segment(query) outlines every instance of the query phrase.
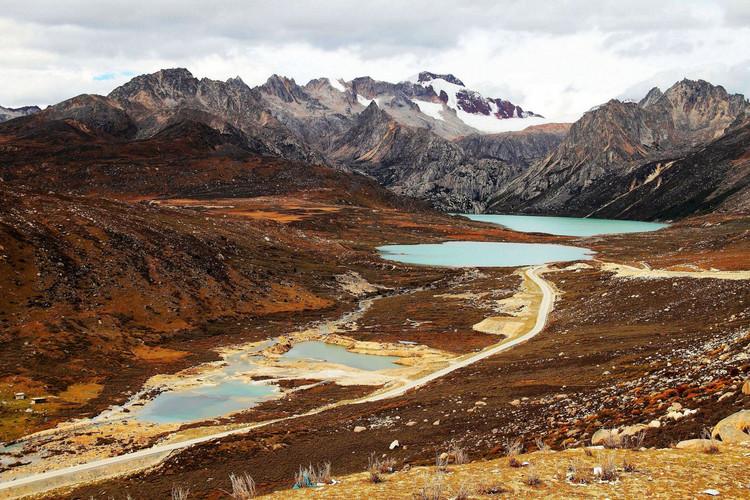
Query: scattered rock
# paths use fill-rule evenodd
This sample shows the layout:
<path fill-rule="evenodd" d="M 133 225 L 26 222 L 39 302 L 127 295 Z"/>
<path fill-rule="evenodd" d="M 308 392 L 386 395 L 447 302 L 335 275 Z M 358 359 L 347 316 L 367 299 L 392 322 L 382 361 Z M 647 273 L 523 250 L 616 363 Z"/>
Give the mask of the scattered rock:
<path fill-rule="evenodd" d="M 648 427 L 657 429 L 661 427 L 661 421 L 654 419 L 656 420 L 652 420 L 648 425 Z"/>
<path fill-rule="evenodd" d="M 708 495 L 712 496 L 716 496 L 720 495 L 720 492 L 718 490 L 714 489 L 705 489 L 707 490 L 703 490 L 702 493 Z"/>
<path fill-rule="evenodd" d="M 629 426 L 625 427 L 619 434 L 621 436 L 633 436 L 643 431 L 649 427 L 643 424 L 636 424 Z"/>
<path fill-rule="evenodd" d="M 746 395 L 750 395 L 750 379 L 748 379 L 743 382 L 742 389 L 741 388 L 742 393 Z"/>
<path fill-rule="evenodd" d="M 509 403 L 513 406 L 519 406 L 521 402 L 520 401 L 519 399 L 516 399 L 512 401 Z"/>
<path fill-rule="evenodd" d="M 734 396 L 735 393 L 733 391 L 722 394 L 717 401 L 722 401 L 731 397 Z"/>
<path fill-rule="evenodd" d="M 701 451 L 706 449 L 710 446 L 716 444 L 716 442 L 709 439 L 688 439 L 690 440 L 679 441 L 675 447 L 678 449 L 695 450 Z"/>
<path fill-rule="evenodd" d="M 363 426 L 355 426 L 353 432 L 358 433 L 362 432 L 366 430 L 367 430 L 367 428 Z"/>
<path fill-rule="evenodd" d="M 416 425 L 418 423 L 415 421 L 410 421 L 405 424 L 405 425 L 409 427 Z"/>
<path fill-rule="evenodd" d="M 398 440 L 394 440 L 389 446 L 390 451 L 391 450 L 393 450 L 398 447 L 399 447 L 399 442 Z"/>
<path fill-rule="evenodd" d="M 594 433 L 591 439 L 591 444 L 596 446 L 597 445 L 605 444 L 609 441 L 613 441 L 618 444 L 620 440 L 619 432 L 615 429 L 600 429 Z"/>
<path fill-rule="evenodd" d="M 675 402 L 671 404 L 667 411 L 670 412 L 677 412 L 681 410 L 683 408 L 681 404 L 677 402 Z"/>
<path fill-rule="evenodd" d="M 720 440 L 725 443 L 740 443 L 750 441 L 750 434 L 747 433 L 750 431 L 750 410 L 742 410 L 725 418 L 716 424 L 712 431 L 712 438 Z"/>
<path fill-rule="evenodd" d="M 439 425 L 440 425 L 440 420 L 435 420 L 437 421 L 434 421 L 432 425 L 436 426 Z"/>

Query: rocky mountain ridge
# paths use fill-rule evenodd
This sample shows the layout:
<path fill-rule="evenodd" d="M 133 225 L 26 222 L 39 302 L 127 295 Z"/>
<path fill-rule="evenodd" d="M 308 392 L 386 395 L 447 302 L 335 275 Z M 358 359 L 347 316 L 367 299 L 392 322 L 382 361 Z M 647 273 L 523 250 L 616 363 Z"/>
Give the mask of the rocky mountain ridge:
<path fill-rule="evenodd" d="M 696 212 L 721 209 L 739 210 L 746 205 L 740 199 L 748 184 L 746 130 L 750 106 L 744 97 L 704 81 L 682 80 L 665 91 L 654 88 L 637 103 L 612 100 L 585 113 L 576 123 L 529 126 L 542 117 L 501 99 L 488 99 L 469 89 L 454 75 L 423 72 L 409 81 L 393 83 L 362 77 L 347 81 L 325 78 L 314 79 L 303 86 L 288 78 L 274 74 L 262 85 L 252 88 L 238 77 L 223 81 L 195 78 L 187 69 L 176 68 L 139 76 L 112 91 L 108 96 L 82 95 L 2 125 L 0 133 L 44 134 L 47 141 L 63 143 L 68 134 L 100 134 L 119 141 L 140 141 L 168 132 L 192 130 L 190 123 L 200 123 L 218 132 L 224 142 L 251 153 L 363 172 L 397 194 L 425 199 L 438 209 L 449 211 L 552 214 L 557 215 L 643 218 L 676 218 Z M 490 134 L 468 125 L 474 120 L 523 124 L 524 130 Z M 717 162 L 707 169 L 703 161 Z"/>
<path fill-rule="evenodd" d="M 262 85 L 252 89 L 238 77 L 223 82 L 194 76 L 186 69 L 176 68 L 138 76 L 104 96 L 81 95 L 52 106 L 25 121 L 8 123 L 9 131 L 48 135 L 55 122 L 61 124 L 58 133 L 100 134 L 121 141 L 143 141 L 163 133 L 191 129 L 179 126 L 184 123 L 203 123 L 237 147 L 262 155 L 362 171 L 398 193 L 428 199 L 441 209 L 482 211 L 484 199 L 558 143 L 562 133 L 542 135 L 546 139 L 527 151 L 523 141 L 514 147 L 524 152 L 495 158 L 490 147 L 475 156 L 470 150 L 464 151 L 460 138 L 482 136 L 484 144 L 496 140 L 493 134 L 484 134 L 460 121 L 455 111 L 443 104 L 430 81 L 461 82 L 451 75 L 422 74 L 422 82 L 389 83 L 363 77 L 346 82 L 325 78 L 314 79 L 303 86 L 284 76 L 273 75 Z M 440 120 L 420 111 L 429 100 L 444 111 Z M 516 117 L 508 121 L 525 122 L 524 118 Z M 512 133 L 501 141 L 514 141 Z M 58 137 L 45 137 L 53 142 L 62 140 Z"/>
<path fill-rule="evenodd" d="M 572 126 L 566 138 L 552 154 L 533 166 L 494 195 L 488 206 L 489 211 L 536 213 L 579 216 L 658 218 L 668 214 L 672 217 L 684 216 L 697 210 L 718 208 L 714 202 L 705 206 L 701 200 L 718 196 L 714 189 L 724 192 L 745 191 L 750 180 L 739 172 L 747 168 L 747 153 L 750 144 L 738 138 L 743 137 L 750 105 L 744 97 L 738 94 L 731 95 L 722 87 L 703 81 L 682 80 L 663 92 L 654 88 L 638 103 L 613 100 L 588 112 Z M 734 165 L 735 170 L 695 162 L 696 155 Z M 628 207 L 622 205 L 624 199 L 631 199 L 636 188 L 639 196 L 645 196 L 643 201 Z M 691 185 L 693 189 L 686 191 L 682 188 L 669 194 L 663 193 L 668 184 Z M 694 201 L 689 205 L 672 198 L 678 191 Z M 668 170 L 672 181 L 667 183 L 662 175 Z M 696 176 L 704 179 L 698 186 L 693 181 Z M 682 165 L 680 169 L 670 170 L 674 164 Z M 683 206 L 675 211 L 667 207 Z"/>

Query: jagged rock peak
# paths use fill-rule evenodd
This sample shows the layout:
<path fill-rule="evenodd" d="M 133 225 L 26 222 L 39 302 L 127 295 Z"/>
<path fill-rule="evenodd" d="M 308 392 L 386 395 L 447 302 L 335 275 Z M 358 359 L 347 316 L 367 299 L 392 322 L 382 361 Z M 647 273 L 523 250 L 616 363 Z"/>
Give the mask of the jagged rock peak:
<path fill-rule="evenodd" d="M 274 95 L 286 102 L 293 102 L 306 99 L 306 95 L 303 89 L 296 84 L 295 80 L 275 74 L 273 74 L 261 88 L 266 94 Z"/>
<path fill-rule="evenodd" d="M 227 79 L 226 83 L 230 85 L 246 85 L 245 83 L 239 75 L 236 76 L 228 79 Z"/>
<path fill-rule="evenodd" d="M 466 85 L 459 79 L 451 74 L 438 74 L 426 71 L 423 71 L 419 73 L 417 81 L 420 83 L 425 83 L 437 79 L 442 79 L 450 83 L 464 87 Z"/>
<path fill-rule="evenodd" d="M 662 91 L 657 87 L 653 87 L 639 103 L 639 107 L 645 108 L 657 102 L 663 95 Z"/>
<path fill-rule="evenodd" d="M 362 112 L 361 117 L 365 118 L 372 116 L 379 116 L 386 115 L 385 111 L 382 110 L 377 104 L 375 100 L 372 100 L 364 111 Z"/>
<path fill-rule="evenodd" d="M 163 99 L 166 98 L 176 98 L 182 95 L 195 95 L 199 81 L 194 77 L 190 71 L 184 68 L 172 68 L 170 69 L 163 69 L 151 74 L 145 74 L 137 76 L 121 86 L 114 89 L 109 95 L 109 97 L 118 100 L 129 99 L 143 91 L 156 95 Z"/>

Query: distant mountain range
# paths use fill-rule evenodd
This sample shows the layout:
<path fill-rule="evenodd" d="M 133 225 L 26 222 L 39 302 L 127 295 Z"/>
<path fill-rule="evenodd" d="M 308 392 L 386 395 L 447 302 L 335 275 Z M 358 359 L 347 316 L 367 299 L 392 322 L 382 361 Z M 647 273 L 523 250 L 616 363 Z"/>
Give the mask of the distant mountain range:
<path fill-rule="evenodd" d="M 28 106 L 17 108 L 6 108 L 0 105 L 0 123 L 19 117 L 31 115 L 37 113 L 42 110 L 37 106 Z"/>
<path fill-rule="evenodd" d="M 348 81 L 320 77 L 300 87 L 294 80 L 275 75 L 258 87 L 249 87 L 239 77 L 223 81 L 195 78 L 187 69 L 170 69 L 136 77 L 105 96 L 81 95 L 45 109 L 0 110 L 15 119 L 0 125 L 0 134 L 8 145 L 15 138 L 43 137 L 51 143 L 74 134 L 77 141 L 106 141 L 116 146 L 168 135 L 209 144 L 213 147 L 306 163 L 325 164 L 345 171 L 365 173 L 394 192 L 427 200 L 436 208 L 449 211 L 514 212 L 604 217 L 668 219 L 708 210 L 747 210 L 749 105 L 745 98 L 703 81 L 683 80 L 663 92 L 655 88 L 638 103 L 613 100 L 590 111 L 574 124 L 550 124 L 541 116 L 501 98 L 487 98 L 468 88 L 454 75 L 423 72 L 408 81 L 390 83 L 363 77 Z M 33 175 L 19 174 L 12 148 L 4 147 L 0 176 L 33 184 Z"/>

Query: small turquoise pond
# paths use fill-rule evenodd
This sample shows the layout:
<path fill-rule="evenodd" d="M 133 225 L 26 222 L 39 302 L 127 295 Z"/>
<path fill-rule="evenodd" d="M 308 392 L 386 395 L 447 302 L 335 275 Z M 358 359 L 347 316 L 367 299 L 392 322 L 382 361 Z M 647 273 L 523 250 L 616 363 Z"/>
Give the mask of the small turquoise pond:
<path fill-rule="evenodd" d="M 552 244 L 453 241 L 435 244 L 389 245 L 378 247 L 382 259 L 411 264 L 447 267 L 514 267 L 566 261 L 587 260 L 592 258 L 593 252 L 586 248 L 564 245 Z"/>
<path fill-rule="evenodd" d="M 523 232 L 531 232 L 570 236 L 590 236 L 608 234 L 630 233 L 655 231 L 668 226 L 669 224 L 626 220 L 596 219 L 588 218 L 558 217 L 515 215 L 468 214 L 457 214 L 476 221 L 487 222 L 501 225 L 513 230 Z"/>
<path fill-rule="evenodd" d="M 138 415 L 138 419 L 158 423 L 180 423 L 216 417 L 252 407 L 278 390 L 274 386 L 255 383 L 248 383 L 237 380 L 228 380 L 215 385 L 200 386 L 190 390 L 165 392 L 158 395 L 152 400 L 147 403 Z"/>
<path fill-rule="evenodd" d="M 340 364 L 363 370 L 371 371 L 395 368 L 400 366 L 394 363 L 399 358 L 392 356 L 371 355 L 351 352 L 340 346 L 317 341 L 307 341 L 296 344 L 281 357 L 292 359 L 302 359 L 316 361 L 322 361 Z"/>

